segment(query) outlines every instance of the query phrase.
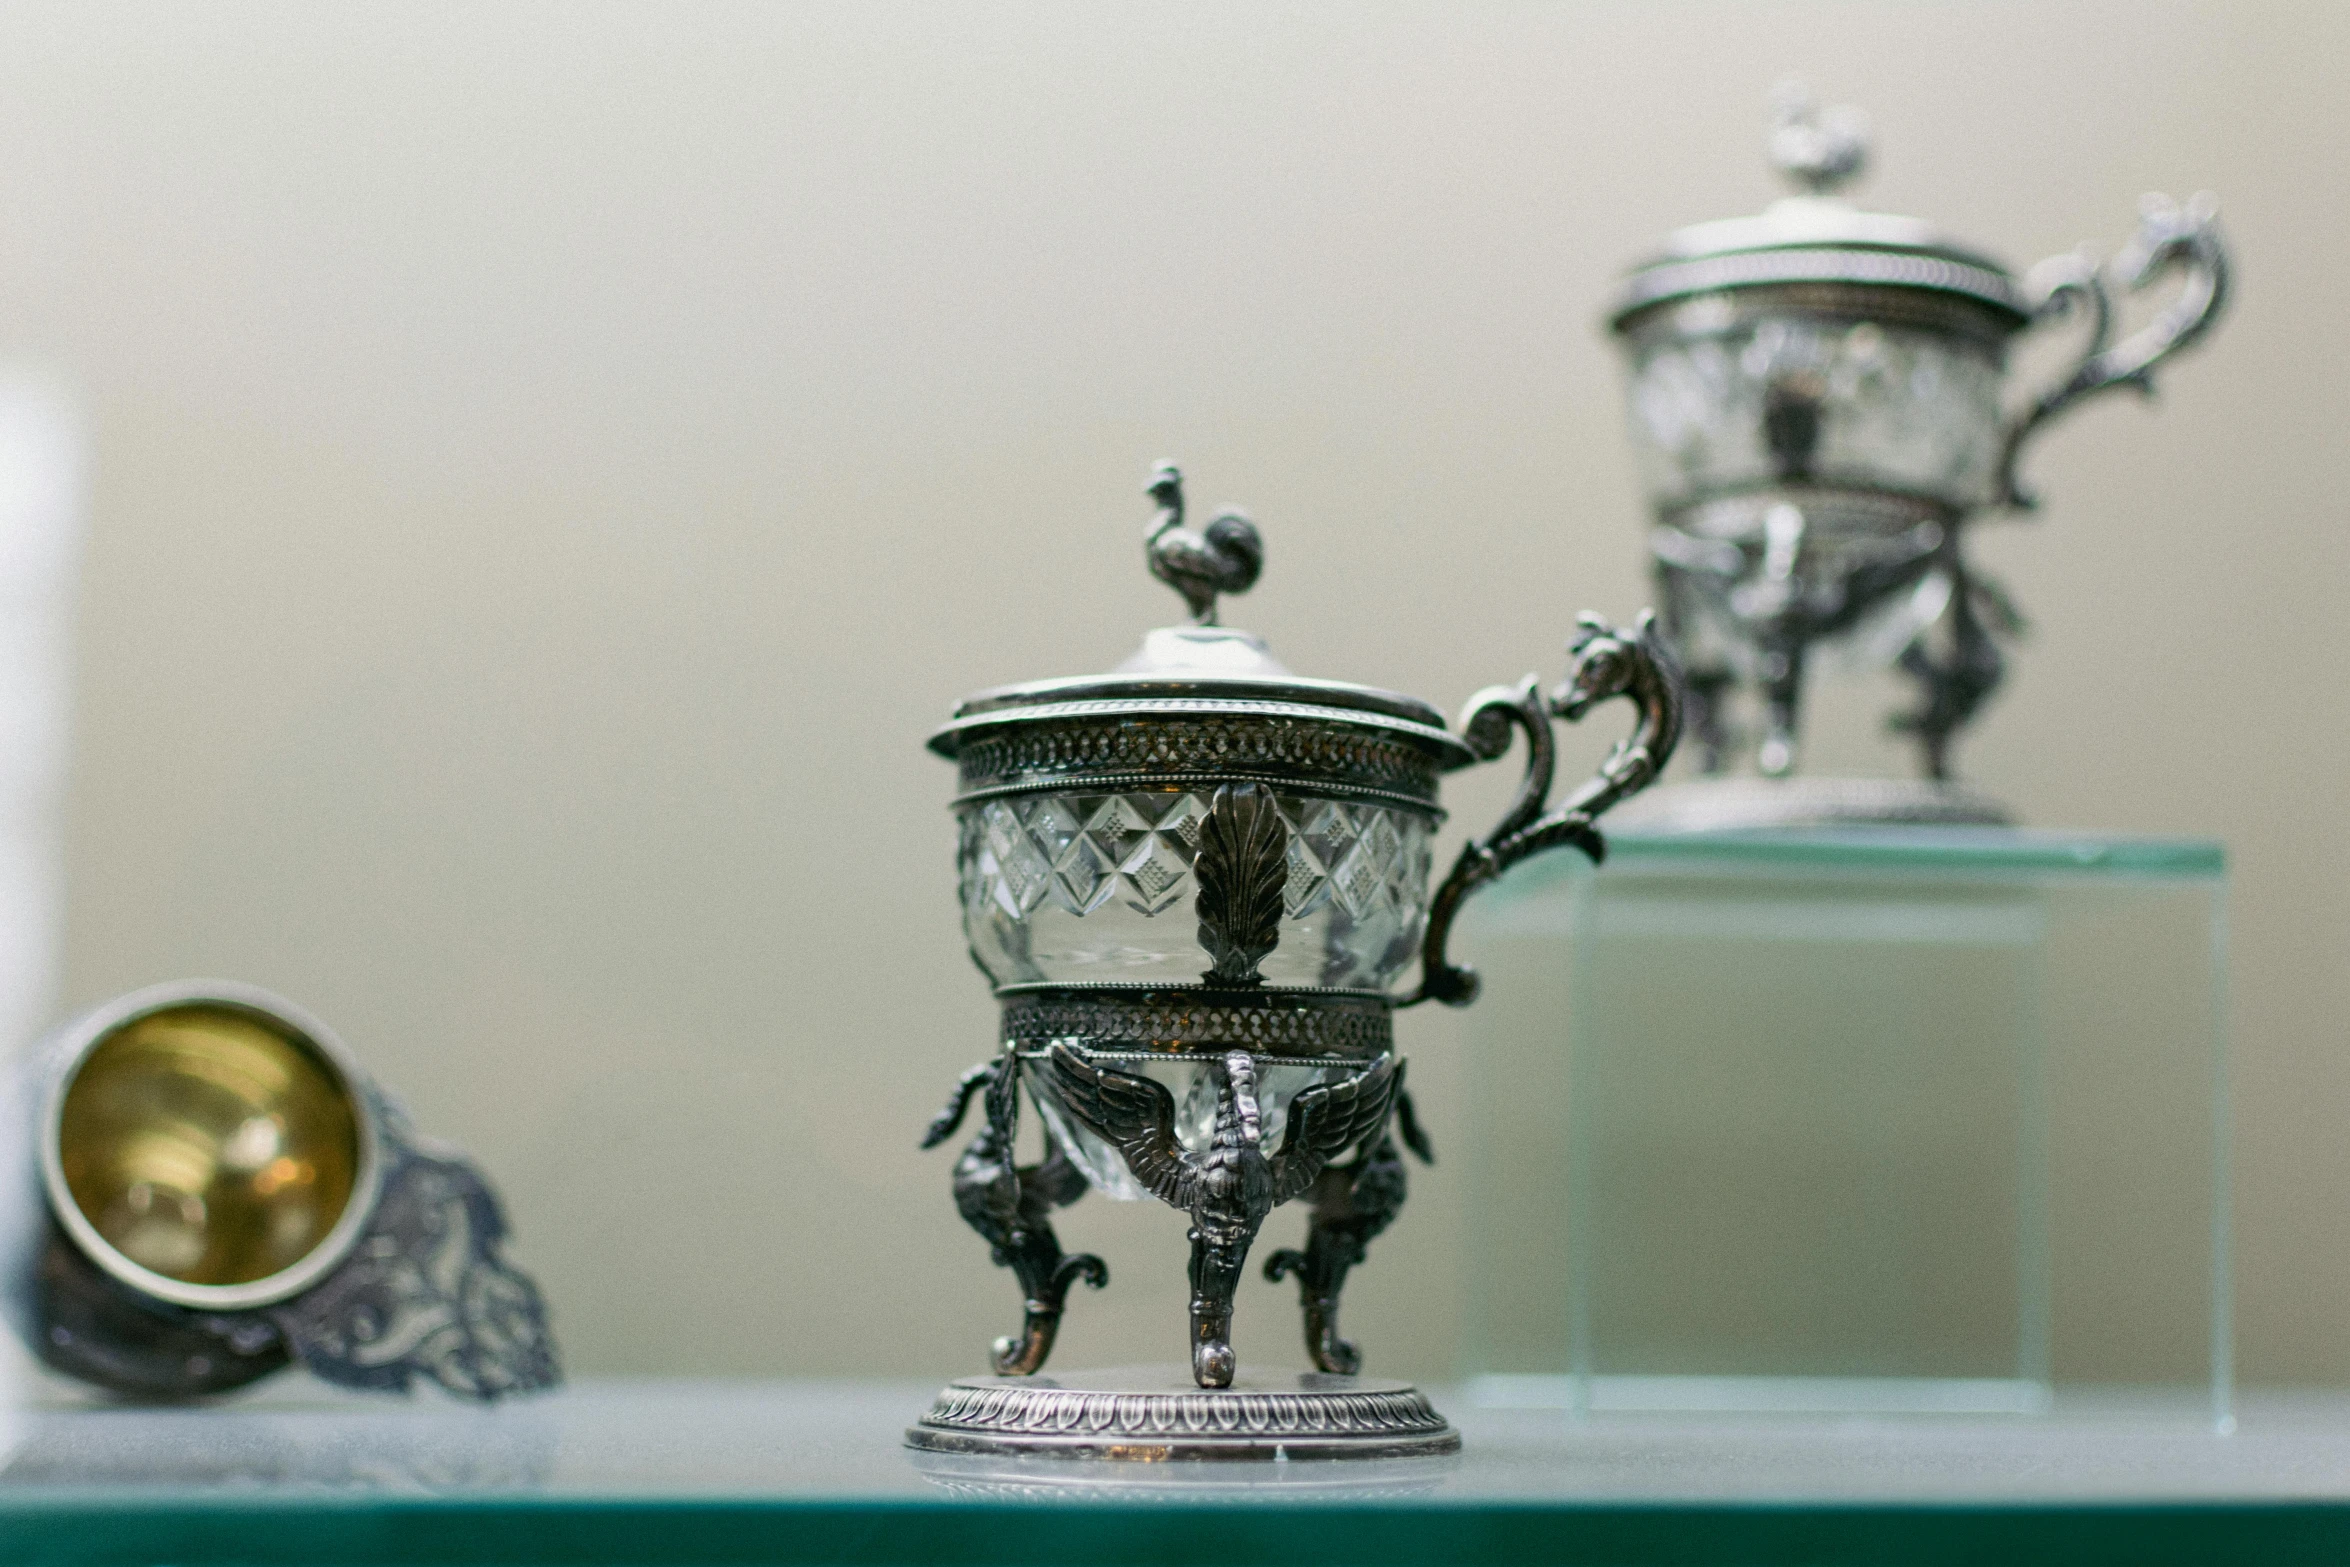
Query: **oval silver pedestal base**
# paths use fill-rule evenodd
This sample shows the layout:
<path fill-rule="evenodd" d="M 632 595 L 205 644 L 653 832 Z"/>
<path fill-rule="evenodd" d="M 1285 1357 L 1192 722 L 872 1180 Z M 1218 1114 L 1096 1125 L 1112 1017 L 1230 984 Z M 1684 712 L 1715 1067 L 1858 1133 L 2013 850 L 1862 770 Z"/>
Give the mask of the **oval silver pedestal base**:
<path fill-rule="evenodd" d="M 1887 825 L 2009 825 L 2013 818 L 1999 802 L 1958 785 L 1919 779 L 1725 776 L 1692 779 L 1655 789 L 1626 803 L 1611 814 L 1610 828 L 1648 833 L 1668 833 L 1742 829 Z"/>
<path fill-rule="evenodd" d="M 908 1446 L 927 1451 L 1143 1462 L 1392 1458 L 1457 1452 L 1460 1437 L 1417 1389 L 1405 1382 L 1312 1373 L 1278 1373 L 1242 1377 L 1227 1389 L 1202 1389 L 1179 1367 L 1137 1367 L 1053 1377 L 974 1377 L 951 1383 L 906 1437 Z"/>

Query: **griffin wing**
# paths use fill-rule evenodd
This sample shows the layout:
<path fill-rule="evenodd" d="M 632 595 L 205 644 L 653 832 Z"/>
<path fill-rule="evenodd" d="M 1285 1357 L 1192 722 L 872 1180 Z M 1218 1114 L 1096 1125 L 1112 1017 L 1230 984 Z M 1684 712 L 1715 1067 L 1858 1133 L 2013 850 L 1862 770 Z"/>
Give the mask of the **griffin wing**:
<path fill-rule="evenodd" d="M 1403 1065 L 1390 1056 L 1351 1078 L 1300 1093 L 1289 1106 L 1287 1133 L 1274 1163 L 1275 1201 L 1281 1204 L 1302 1195 L 1331 1161 L 1375 1134 L 1384 1124 L 1403 1079 Z"/>
<path fill-rule="evenodd" d="M 1166 1087 L 1151 1079 L 1094 1064 L 1066 1045 L 1054 1045 L 1049 1056 L 1053 1081 L 1066 1108 L 1083 1124 L 1118 1148 L 1137 1184 L 1172 1206 L 1189 1210 L 1198 1173 L 1174 1133 L 1174 1100 Z"/>

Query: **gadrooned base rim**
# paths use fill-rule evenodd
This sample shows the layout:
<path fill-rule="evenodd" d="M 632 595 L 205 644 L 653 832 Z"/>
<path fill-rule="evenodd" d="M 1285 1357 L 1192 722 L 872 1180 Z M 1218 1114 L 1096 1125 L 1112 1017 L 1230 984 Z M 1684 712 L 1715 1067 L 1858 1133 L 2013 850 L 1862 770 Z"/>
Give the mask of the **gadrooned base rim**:
<path fill-rule="evenodd" d="M 1201 1389 L 1177 1368 L 1122 1368 L 1060 1377 L 972 1377 L 948 1384 L 925 1416 L 905 1433 L 907 1446 L 930 1452 L 1032 1456 L 1118 1462 L 1383 1459 L 1457 1453 L 1461 1438 L 1415 1386 L 1404 1382 L 1310 1373 L 1255 1375 L 1225 1389 Z"/>

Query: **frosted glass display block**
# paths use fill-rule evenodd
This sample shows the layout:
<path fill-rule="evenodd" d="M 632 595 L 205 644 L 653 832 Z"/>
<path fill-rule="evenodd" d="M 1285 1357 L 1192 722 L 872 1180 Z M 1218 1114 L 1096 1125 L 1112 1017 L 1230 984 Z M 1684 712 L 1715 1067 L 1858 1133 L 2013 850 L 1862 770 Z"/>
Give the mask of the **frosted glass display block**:
<path fill-rule="evenodd" d="M 1467 1370 L 1479 1402 L 1571 1408 L 2035 1412 L 2069 1384 L 2203 1386 L 2222 1426 L 2231 1400 L 2224 1034 L 2224 855 L 2217 844 L 1967 827 L 1658 835 L 1613 832 L 1603 870 L 1561 854 L 1526 863 L 1473 907 L 1463 945 L 1489 981 L 1471 1018 Z"/>

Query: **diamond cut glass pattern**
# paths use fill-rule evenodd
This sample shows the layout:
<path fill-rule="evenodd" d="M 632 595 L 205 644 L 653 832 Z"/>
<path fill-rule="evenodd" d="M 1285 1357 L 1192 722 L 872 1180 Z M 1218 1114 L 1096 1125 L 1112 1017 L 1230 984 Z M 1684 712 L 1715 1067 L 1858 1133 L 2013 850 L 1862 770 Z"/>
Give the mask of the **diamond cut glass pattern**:
<path fill-rule="evenodd" d="M 1715 336 L 1662 339 L 1635 351 L 1630 400 L 1632 423 L 1651 498 L 1667 506 L 1726 489 L 1768 483 L 1779 475 L 1767 433 L 1773 388 L 1799 385 L 1819 402 L 1820 414 L 1811 478 L 1933 496 L 1958 505 L 1979 504 L 1990 496 L 2001 440 L 1998 357 L 1992 350 L 1934 333 L 1878 322 L 1847 323 L 1768 319 Z"/>
<path fill-rule="evenodd" d="M 994 982 L 1196 981 L 1208 964 L 1197 937 L 1191 864 L 1210 799 L 1188 790 L 999 797 L 967 808 L 962 817 L 960 864 L 965 930 L 974 956 Z M 1431 821 L 1420 813 L 1383 805 L 1275 793 L 1290 834 L 1281 942 L 1261 967 L 1268 984 L 1384 989 L 1415 955 L 1428 897 Z"/>

